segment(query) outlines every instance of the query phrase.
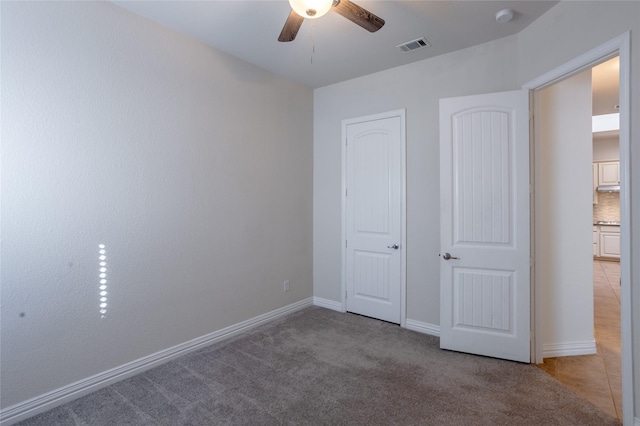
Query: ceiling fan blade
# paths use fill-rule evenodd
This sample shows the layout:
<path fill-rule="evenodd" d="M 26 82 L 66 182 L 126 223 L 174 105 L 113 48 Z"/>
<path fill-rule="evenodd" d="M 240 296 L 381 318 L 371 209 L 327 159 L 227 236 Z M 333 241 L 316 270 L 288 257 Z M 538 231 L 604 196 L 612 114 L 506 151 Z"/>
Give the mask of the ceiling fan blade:
<path fill-rule="evenodd" d="M 371 32 L 375 32 L 381 28 L 385 23 L 384 19 L 381 18 L 363 8 L 348 0 L 339 0 L 336 5 L 334 0 L 333 10 L 339 14 L 367 30 Z"/>
<path fill-rule="evenodd" d="M 289 42 L 294 40 L 304 20 L 305 19 L 294 11 L 292 9 L 277 40 L 283 42 Z"/>

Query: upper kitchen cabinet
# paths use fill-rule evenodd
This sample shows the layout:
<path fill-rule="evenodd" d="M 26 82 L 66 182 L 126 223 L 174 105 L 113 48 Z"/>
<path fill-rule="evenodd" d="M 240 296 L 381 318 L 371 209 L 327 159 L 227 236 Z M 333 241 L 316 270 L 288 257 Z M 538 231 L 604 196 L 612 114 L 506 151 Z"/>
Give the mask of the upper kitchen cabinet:
<path fill-rule="evenodd" d="M 619 161 L 614 161 L 612 162 L 602 162 L 598 163 L 598 185 L 620 185 L 620 172 Z"/>

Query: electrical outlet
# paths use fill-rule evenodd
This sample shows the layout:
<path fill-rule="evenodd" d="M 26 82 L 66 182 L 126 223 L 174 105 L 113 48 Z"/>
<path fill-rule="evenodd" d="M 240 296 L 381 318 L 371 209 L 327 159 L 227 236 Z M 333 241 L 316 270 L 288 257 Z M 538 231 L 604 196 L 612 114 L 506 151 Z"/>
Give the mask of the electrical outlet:
<path fill-rule="evenodd" d="M 290 291 L 290 282 L 289 280 L 285 280 L 283 284 L 283 289 L 286 293 L 286 291 Z"/>

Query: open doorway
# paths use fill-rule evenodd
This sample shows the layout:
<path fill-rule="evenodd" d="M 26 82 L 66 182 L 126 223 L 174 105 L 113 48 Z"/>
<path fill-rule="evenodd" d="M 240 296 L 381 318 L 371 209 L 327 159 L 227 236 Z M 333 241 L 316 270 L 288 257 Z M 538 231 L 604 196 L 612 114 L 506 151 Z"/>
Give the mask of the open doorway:
<path fill-rule="evenodd" d="M 599 408 L 622 421 L 621 327 L 620 232 L 620 162 L 619 129 L 612 129 L 587 135 L 585 121 L 586 115 L 601 116 L 619 113 L 619 60 L 617 56 L 548 86 L 535 94 L 534 102 L 545 124 L 535 128 L 547 139 L 533 148 L 541 150 L 536 156 L 538 174 L 549 172 L 547 176 L 536 176 L 536 223 L 539 227 L 536 236 L 536 261 L 545 262 L 545 268 L 538 272 L 543 281 L 541 302 L 546 306 L 556 305 L 555 316 L 546 322 L 538 337 L 545 339 L 542 368 Z M 586 196 L 587 176 L 593 184 L 590 189 L 593 200 L 592 220 L 593 228 L 583 220 L 590 203 Z M 570 315 L 563 315 L 568 297 L 575 297 Z M 593 240 L 589 252 L 593 251 L 593 257 L 587 254 L 586 239 Z M 587 101 L 587 89 L 593 98 Z M 543 109 L 550 106 L 554 113 Z M 576 192 L 566 191 L 573 186 Z M 596 343 L 589 346 L 590 338 Z M 587 167 L 591 168 L 592 174 L 588 174 Z M 576 336 L 573 342 L 569 336 Z"/>
<path fill-rule="evenodd" d="M 613 119 L 609 127 L 601 127 L 601 123 L 595 122 L 593 137 L 594 198 L 593 210 L 594 226 L 593 230 L 594 274 L 594 326 L 598 357 L 606 372 L 607 382 L 601 382 L 600 391 L 603 397 L 599 404 L 611 411 L 611 401 L 618 419 L 622 421 L 621 342 L 620 300 L 621 296 L 620 274 L 620 191 L 619 96 L 619 57 L 615 57 L 592 68 L 593 120 Z M 616 116 L 618 125 L 616 129 Z"/>

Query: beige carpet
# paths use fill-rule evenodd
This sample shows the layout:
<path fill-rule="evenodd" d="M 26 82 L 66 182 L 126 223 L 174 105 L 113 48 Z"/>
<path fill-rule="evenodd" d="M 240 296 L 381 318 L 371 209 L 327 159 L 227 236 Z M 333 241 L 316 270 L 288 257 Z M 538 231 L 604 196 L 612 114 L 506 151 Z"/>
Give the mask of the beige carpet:
<path fill-rule="evenodd" d="M 618 425 L 617 421 L 573 393 L 535 366 L 439 350 L 437 338 L 402 329 L 395 325 L 351 314 L 343 314 L 312 306 L 227 341 L 205 348 L 24 421 L 22 425 L 314 425 L 322 424 L 357 425 Z"/>

